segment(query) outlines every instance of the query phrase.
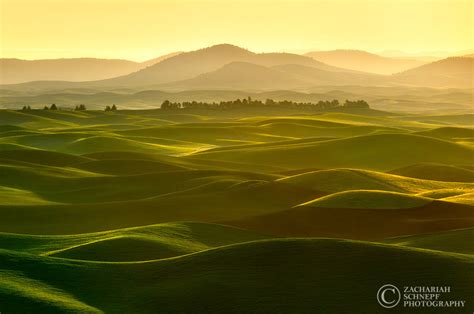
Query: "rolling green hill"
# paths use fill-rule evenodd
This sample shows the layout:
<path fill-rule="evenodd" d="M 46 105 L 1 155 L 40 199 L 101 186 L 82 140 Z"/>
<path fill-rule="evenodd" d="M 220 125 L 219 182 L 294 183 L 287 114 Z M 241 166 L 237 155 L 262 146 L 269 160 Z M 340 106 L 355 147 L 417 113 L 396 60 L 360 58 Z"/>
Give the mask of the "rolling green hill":
<path fill-rule="evenodd" d="M 337 108 L 333 111 L 308 110 L 303 108 L 261 106 L 257 108 L 213 109 L 86 111 L 52 110 L 0 111 L 0 312 L 27 313 L 256 313 L 380 313 L 375 296 L 381 285 L 391 283 L 401 287 L 408 285 L 450 285 L 453 289 L 452 296 L 464 300 L 473 294 L 472 229 L 474 225 L 473 146 L 468 114 L 448 115 L 395 114 L 378 110 Z M 331 101 L 337 94 L 354 100 L 363 87 L 346 87 L 350 92 L 327 90 L 305 95 L 286 91 L 262 93 L 258 97 L 296 95 L 306 102 L 315 97 Z M 463 99 L 463 95 L 444 96 L 448 91 L 411 89 L 405 97 L 411 101 L 420 95 L 432 95 L 433 100 Z M 142 90 L 133 94 L 146 106 L 154 106 L 152 101 L 179 94 Z M 369 89 L 381 101 L 392 102 L 391 94 L 402 95 L 407 89 L 387 88 Z M 87 96 L 104 104 L 130 92 L 122 90 Z M 211 99 L 208 91 L 192 91 L 178 96 Z M 241 98 L 249 96 L 235 91 L 230 94 Z M 53 94 L 60 99 L 69 99 L 70 95 Z M 405 312 L 401 306 L 392 312 Z M 230 97 L 226 90 L 219 95 Z"/>
<path fill-rule="evenodd" d="M 54 204 L 54 202 L 48 201 L 29 191 L 18 189 L 11 188 L 0 186 L 0 194 L 1 198 L 0 201 L 0 205 L 37 205 Z"/>
<path fill-rule="evenodd" d="M 474 229 L 469 229 L 454 230 L 443 232 L 424 235 L 420 235 L 401 237 L 386 240 L 385 243 L 396 244 L 411 247 L 443 251 L 467 254 L 474 254 L 474 244 L 472 240 L 474 236 Z"/>
<path fill-rule="evenodd" d="M 55 200 L 69 200 L 70 204 L 35 206 L 0 206 L 0 213 L 3 217 L 0 223 L 0 229 L 7 232 L 42 234 L 68 234 L 99 231 L 157 223 L 188 220 L 210 222 L 222 221 L 280 211 L 322 195 L 315 191 L 292 187 L 285 184 L 255 180 L 217 180 L 212 178 L 192 180 L 180 186 L 178 179 L 176 186 L 166 185 L 162 186 L 160 191 L 141 178 L 136 178 L 139 184 L 132 184 L 130 178 L 124 177 L 123 184 L 131 185 L 130 189 L 121 190 L 120 185 L 111 185 L 108 190 L 95 194 L 98 189 L 92 186 L 80 192 L 76 191 L 57 193 L 41 193 L 42 196 Z M 89 196 L 85 200 L 81 193 Z M 151 192 L 158 196 L 149 196 Z M 111 198 L 116 201 L 104 201 Z"/>
<path fill-rule="evenodd" d="M 395 209 L 414 208 L 429 204 L 433 200 L 428 198 L 419 196 L 414 196 L 407 194 L 393 192 L 381 191 L 353 190 L 355 191 L 349 191 L 339 192 L 304 203 L 298 206 L 326 208 L 341 208 L 364 209 Z"/>
<path fill-rule="evenodd" d="M 390 171 L 391 173 L 403 176 L 424 179 L 441 181 L 454 182 L 474 182 L 474 171 L 470 169 L 463 168 L 463 167 L 439 164 L 421 163 L 423 164 L 417 164 L 404 167 Z"/>
<path fill-rule="evenodd" d="M 239 229 L 215 224 L 193 223 L 170 223 L 148 226 L 114 230 L 103 232 L 65 236 L 43 236 L 0 233 L 0 248 L 10 250 L 26 252 L 37 255 L 59 257 L 83 260 L 112 261 L 133 261 L 159 259 L 188 254 L 226 245 L 270 238 L 270 236 L 265 236 Z"/>
<path fill-rule="evenodd" d="M 35 164 L 55 166 L 62 167 L 73 165 L 73 164 L 91 161 L 91 159 L 85 157 L 43 150 L 25 150 L 16 149 L 10 150 L 0 151 L 0 159 L 14 160 L 19 161 Z"/>
<path fill-rule="evenodd" d="M 214 160 L 237 161 L 260 164 L 268 164 L 290 168 L 315 167 L 319 168 L 342 167 L 350 167 L 380 170 L 389 170 L 419 162 L 434 162 L 456 164 L 468 163 L 472 161 L 473 151 L 469 148 L 446 141 L 438 140 L 433 138 L 402 134 L 381 134 L 356 137 L 312 143 L 270 147 L 259 149 L 242 149 L 228 150 L 221 152 L 205 152 L 194 154 L 202 158 Z M 345 154 L 348 150 L 351 154 Z"/>
<path fill-rule="evenodd" d="M 457 195 L 443 198 L 444 201 L 462 204 L 466 204 L 469 205 L 474 206 L 474 199 L 473 201 L 474 194 L 473 192 L 469 192 L 467 193 L 459 194 Z"/>
<path fill-rule="evenodd" d="M 182 170 L 186 170 L 186 168 L 180 166 L 162 162 L 145 160 L 131 159 L 110 159 L 108 160 L 95 160 L 74 165 L 74 167 L 85 170 L 98 173 L 114 175 L 133 175 L 157 172 L 164 172 Z"/>
<path fill-rule="evenodd" d="M 379 190 L 410 193 L 431 191 L 441 189 L 474 189 L 474 184 L 469 183 L 443 182 L 439 182 L 431 180 L 416 179 L 400 175 L 395 175 L 373 171 L 357 169 L 339 169 L 310 171 L 280 179 L 278 180 L 282 182 L 298 186 L 317 189 L 317 190 L 330 193 L 341 192 L 351 190 Z M 459 180 L 463 179 L 462 175 Z M 392 173 L 398 172 L 394 170 Z"/>
<path fill-rule="evenodd" d="M 460 139 L 473 138 L 474 136 L 474 129 L 469 128 L 451 127 L 440 127 L 442 128 L 438 128 L 430 130 L 418 132 L 421 135 L 435 137 L 447 139 Z"/>
<path fill-rule="evenodd" d="M 283 236 L 328 237 L 370 240 L 382 240 L 386 238 L 407 235 L 416 235 L 463 228 L 470 228 L 474 226 L 474 220 L 472 214 L 473 206 L 444 201 L 432 201 L 425 205 L 420 199 L 407 196 L 403 196 L 401 201 L 396 200 L 391 209 L 377 208 L 351 208 L 351 200 L 343 200 L 342 204 L 349 207 L 330 208 L 314 206 L 310 203 L 297 206 L 287 210 L 225 222 L 228 224 L 268 234 Z M 387 198 L 371 197 L 382 207 L 388 204 Z M 358 201 L 357 205 L 362 203 L 369 204 L 369 200 L 361 197 Z M 411 208 L 392 208 L 396 206 L 402 207 L 408 203 Z M 348 195 L 358 194 L 354 191 Z M 393 196 L 389 201 L 394 202 Z M 415 208 L 411 205 L 420 205 Z M 369 207 L 377 207 L 370 204 Z"/>
<path fill-rule="evenodd" d="M 473 262 L 470 256 L 444 253 L 386 245 L 337 240 L 290 239 L 282 240 L 259 241 L 222 247 L 176 258 L 134 263 L 100 263 L 35 256 L 1 249 L 0 260 L 2 281 L 0 292 L 2 299 L 2 310 L 28 312 L 34 309 L 49 312 L 79 311 L 86 312 L 114 312 L 167 313 L 204 311 L 208 313 L 238 312 L 290 312 L 307 313 L 329 309 L 339 312 L 367 313 L 380 311 L 380 307 L 374 299 L 377 290 L 387 282 L 400 286 L 428 282 L 432 285 L 448 285 L 457 288 L 449 295 L 454 299 L 468 300 L 473 291 L 472 279 Z M 357 270 L 347 266 L 348 259 L 355 265 L 359 265 Z M 393 312 L 401 313 L 406 310 L 399 306 Z M 110 294 L 110 287 L 114 287 L 114 292 Z"/>

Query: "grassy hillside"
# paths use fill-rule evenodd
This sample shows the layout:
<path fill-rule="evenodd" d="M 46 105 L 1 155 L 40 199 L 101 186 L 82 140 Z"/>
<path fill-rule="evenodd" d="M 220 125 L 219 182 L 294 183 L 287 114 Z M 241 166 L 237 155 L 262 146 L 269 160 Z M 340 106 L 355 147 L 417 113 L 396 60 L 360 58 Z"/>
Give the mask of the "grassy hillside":
<path fill-rule="evenodd" d="M 372 240 L 381 240 L 385 238 L 398 236 L 430 233 L 463 228 L 469 228 L 473 227 L 472 206 L 444 201 L 433 201 L 427 204 L 416 207 L 406 208 L 394 208 L 392 207 L 406 205 L 408 197 L 404 196 L 402 202 L 395 203 L 390 209 L 382 208 L 348 208 L 342 207 L 336 208 L 316 207 L 309 204 L 299 206 L 283 211 L 257 216 L 244 218 L 239 220 L 227 221 L 228 224 L 273 235 L 286 236 L 302 236 L 329 237 Z M 373 198 L 382 206 L 387 205 L 387 199 Z M 357 204 L 368 203 L 364 198 L 359 198 Z M 350 207 L 351 203 L 346 201 L 343 205 Z M 356 192 L 346 192 L 353 196 Z M 393 197 L 388 200 L 393 202 Z M 413 201 L 410 197 L 408 201 Z"/>
<path fill-rule="evenodd" d="M 378 313 L 380 308 L 375 299 L 378 288 L 388 282 L 398 285 L 452 285 L 455 297 L 465 299 L 472 294 L 472 237 L 474 201 L 473 152 L 469 115 L 403 115 L 369 109 L 337 108 L 333 111 L 319 111 L 294 108 L 261 106 L 257 108 L 213 109 L 86 111 L 81 112 L 61 110 L 0 111 L 0 312 L 163 313 L 254 313 L 308 313 L 316 311 Z M 137 95 L 144 101 L 158 97 L 154 90 Z M 293 57 L 279 55 L 265 60 L 274 62 Z M 111 100 L 115 96 L 105 93 L 95 97 Z M 395 90 L 377 89 L 382 96 Z M 205 92 L 195 91 L 193 95 L 210 96 Z"/>
<path fill-rule="evenodd" d="M 425 163 L 421 164 L 417 164 L 396 169 L 389 172 L 391 173 L 403 176 L 424 179 L 450 182 L 474 182 L 474 171 L 470 169 L 461 166 L 457 166 L 438 164 Z"/>
<path fill-rule="evenodd" d="M 466 147 L 446 141 L 438 140 L 433 138 L 402 134 L 378 134 L 312 143 L 307 143 L 273 147 L 267 147 L 263 149 L 242 149 L 228 150 L 221 152 L 208 152 L 198 153 L 200 158 L 231 161 L 239 160 L 244 162 L 262 164 L 270 164 L 287 168 L 306 167 L 322 167 L 326 168 L 337 167 L 352 167 L 379 170 L 389 170 L 408 163 L 427 162 L 434 162 L 456 164 L 470 163 L 472 159 L 472 150 Z M 344 154 L 348 150 L 351 154 Z M 390 158 L 395 155 L 398 158 Z"/>
<path fill-rule="evenodd" d="M 474 206 L 474 202 L 473 199 L 474 193 L 470 192 L 466 193 L 464 193 L 456 195 L 443 198 L 443 200 L 450 202 L 469 205 Z"/>
<path fill-rule="evenodd" d="M 336 193 L 304 203 L 298 206 L 326 208 L 342 208 L 365 209 L 399 209 L 420 207 L 424 205 L 429 204 L 432 200 L 426 197 L 416 196 L 401 193 L 382 191 L 377 191 L 355 190 Z"/>
<path fill-rule="evenodd" d="M 58 259 L 2 250 L 0 257 L 3 283 L 0 292 L 6 302 L 1 303 L 5 310 L 29 311 L 34 308 L 50 312 L 73 310 L 77 311 L 130 312 L 150 313 L 158 311 L 165 313 L 205 311 L 211 313 L 234 312 L 236 308 L 244 312 L 295 312 L 302 313 L 331 309 L 338 312 L 355 311 L 359 313 L 376 312 L 381 309 L 374 299 L 374 295 L 379 287 L 387 281 L 400 286 L 420 282 L 428 282 L 433 285 L 449 285 L 458 288 L 450 295 L 457 299 L 467 299 L 473 292 L 471 272 L 473 268 L 472 258 L 467 256 L 360 242 L 332 240 L 289 239 L 284 240 L 259 241 L 223 247 L 181 257 L 156 261 L 132 263 L 99 263 Z M 346 266 L 348 260 L 360 267 L 357 271 Z M 395 308 L 395 312 L 403 312 L 404 308 Z M 113 293 L 108 293 L 111 286 L 115 287 Z M 33 291 L 42 293 L 31 293 L 32 286 L 37 288 Z M 129 287 L 139 282 L 133 290 Z M 394 270 L 387 274 L 387 267 Z"/>
<path fill-rule="evenodd" d="M 474 245 L 472 241 L 474 234 L 474 229 L 463 229 L 430 234 L 401 237 L 394 238 L 384 241 L 385 243 L 396 244 L 411 247 L 451 252 L 466 254 L 474 254 Z"/>
<path fill-rule="evenodd" d="M 327 112 L 281 116 L 281 111 L 244 115 L 243 111 L 186 110 L 182 111 L 122 111 L 107 113 L 95 111 L 74 112 L 60 111 L 30 111 L 26 114 L 13 112 L 29 119 L 46 119 L 41 127 L 24 125 L 23 120 L 8 119 L 8 124 L 3 124 L 0 140 L 5 149 L 0 154 L 3 203 L 0 208 L 3 215 L 2 231 L 43 233 L 88 232 L 181 220 L 218 221 L 234 221 L 286 211 L 293 207 L 333 193 L 355 190 L 374 190 L 402 193 L 410 200 L 442 199 L 452 203 L 469 204 L 473 187 L 469 175 L 473 149 L 457 142 L 458 136 L 439 138 L 440 125 L 433 122 L 400 119 L 397 115 L 380 112 Z M 433 169 L 421 170 L 419 165 L 432 165 L 434 161 L 445 177 L 440 177 Z M 429 174 L 428 179 L 410 178 L 412 169 Z M 396 168 L 405 169 L 401 176 L 367 169 L 391 170 Z M 369 200 L 365 206 L 376 209 L 380 204 Z M 466 220 L 458 223 L 464 225 L 471 223 Z M 23 197 L 26 201 L 16 201 Z"/>
<path fill-rule="evenodd" d="M 215 224 L 193 223 L 170 223 L 148 226 L 114 230 L 103 232 L 65 236 L 43 236 L 0 233 L 0 248 L 45 256 L 51 256 L 83 260 L 110 261 L 132 261 L 149 260 L 172 257 L 207 250 L 212 248 L 231 244 L 271 238 L 271 236 L 265 236 L 239 229 Z"/>
<path fill-rule="evenodd" d="M 419 192 L 419 193 L 441 189 L 464 189 L 468 190 L 474 188 L 473 180 L 465 180 L 467 183 L 447 182 L 438 182 L 433 180 L 415 179 L 410 176 L 395 175 L 373 171 L 357 169 L 331 169 L 325 170 L 310 171 L 292 176 L 288 176 L 278 180 L 281 182 L 298 186 L 316 189 L 320 191 L 331 193 L 352 190 L 380 190 L 396 192 L 406 192 L 410 193 Z M 464 176 L 458 176 L 456 180 L 463 181 Z M 399 171 L 393 171 L 390 173 L 396 173 Z"/>

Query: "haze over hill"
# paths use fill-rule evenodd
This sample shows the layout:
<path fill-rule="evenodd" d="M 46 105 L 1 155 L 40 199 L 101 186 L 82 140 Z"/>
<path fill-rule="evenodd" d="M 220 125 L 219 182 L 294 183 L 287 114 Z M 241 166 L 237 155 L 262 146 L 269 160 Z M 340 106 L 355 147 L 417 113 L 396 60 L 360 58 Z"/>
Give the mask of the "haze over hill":
<path fill-rule="evenodd" d="M 315 67 L 298 64 L 284 64 L 268 67 L 246 62 L 232 62 L 214 71 L 202 74 L 192 79 L 163 85 L 164 88 L 169 88 L 178 90 L 209 89 L 246 90 L 302 90 L 318 85 L 349 85 L 357 82 L 362 83 L 377 83 L 378 76 L 369 74 L 352 72 L 327 70 L 320 69 Z"/>
<path fill-rule="evenodd" d="M 287 53 L 256 53 L 228 44 L 221 44 L 199 50 L 168 56 L 163 60 L 156 59 L 152 61 L 157 63 L 128 74 L 103 80 L 75 82 L 59 81 L 37 81 L 13 85 L 1 85 L 2 94 L 7 97 L 56 93 L 69 94 L 72 90 L 87 94 L 109 91 L 127 93 L 148 90 L 175 91 L 198 90 L 264 91 L 287 90 L 307 92 L 315 91 L 319 87 L 333 87 L 343 91 L 356 87 L 390 88 L 397 86 L 410 88 L 415 87 L 472 88 L 473 58 L 450 58 L 430 63 L 393 75 L 383 75 L 348 69 L 327 64 L 306 56 Z M 351 54 L 363 55 L 369 69 L 375 68 L 379 61 L 387 67 L 394 60 L 359 52 L 351 52 Z M 400 94 L 408 95 L 413 91 L 407 89 Z M 377 98 L 378 102 L 385 100 Z M 394 63 L 398 67 L 398 60 Z M 370 93 L 369 97 L 376 96 Z"/>
<path fill-rule="evenodd" d="M 177 52 L 162 56 L 143 62 L 136 62 L 127 60 L 113 59 L 82 58 L 60 59 L 26 60 L 8 58 L 0 59 L 0 84 L 13 84 L 34 81 L 48 80 L 59 81 L 86 81 L 99 80 L 124 75 L 153 65 L 175 55 L 180 54 Z"/>
<path fill-rule="evenodd" d="M 378 55 L 386 57 L 397 58 L 412 58 L 428 62 L 433 62 L 441 59 L 450 57 L 461 56 L 474 53 L 474 49 L 465 49 L 461 50 L 454 51 L 450 50 L 428 51 L 410 52 L 398 50 L 384 50 L 377 53 Z"/>
<path fill-rule="evenodd" d="M 396 81 L 405 83 L 406 84 L 440 87 L 463 87 L 470 88 L 474 87 L 474 58 L 464 57 L 451 57 L 423 65 L 419 67 L 402 72 L 393 76 Z"/>
<path fill-rule="evenodd" d="M 382 74 L 391 74 L 400 72 L 415 67 L 422 65 L 428 62 L 420 59 L 412 58 L 402 58 L 386 57 L 364 51 L 356 50 L 334 50 L 330 51 L 316 51 L 307 53 L 304 55 L 314 58 L 313 59 L 335 66 L 360 71 Z"/>
<path fill-rule="evenodd" d="M 160 84 L 190 79 L 199 75 L 217 70 L 232 62 L 245 62 L 268 67 L 285 64 L 296 64 L 310 66 L 324 70 L 339 72 L 351 72 L 348 70 L 330 66 L 307 57 L 294 54 L 282 53 L 267 53 L 257 54 L 239 47 L 227 44 L 222 44 L 206 48 L 181 54 L 179 55 L 132 74 L 100 82 L 100 84 L 107 85 L 123 85 L 127 86 Z"/>

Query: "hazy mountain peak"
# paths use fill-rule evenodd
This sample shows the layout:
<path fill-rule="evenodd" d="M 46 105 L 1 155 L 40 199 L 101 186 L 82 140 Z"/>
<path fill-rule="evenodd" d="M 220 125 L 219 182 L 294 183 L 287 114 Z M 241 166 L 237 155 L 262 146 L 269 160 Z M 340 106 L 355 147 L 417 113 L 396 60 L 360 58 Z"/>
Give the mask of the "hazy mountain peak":
<path fill-rule="evenodd" d="M 359 50 L 350 50 L 338 49 L 340 50 L 322 51 L 318 51 L 310 52 L 304 55 L 311 57 L 316 60 L 326 63 L 330 65 L 354 70 L 379 74 L 389 74 L 396 73 L 415 67 L 422 65 L 426 62 L 415 59 L 405 59 L 385 57 L 365 51 Z"/>
<path fill-rule="evenodd" d="M 394 76 L 395 78 L 405 80 L 403 81 L 414 85 L 418 85 L 442 87 L 465 87 L 470 88 L 474 87 L 474 58 L 466 57 L 449 57 L 444 59 L 427 64 L 405 71 Z"/>
<path fill-rule="evenodd" d="M 224 43 L 220 44 L 212 45 L 212 46 L 201 49 L 199 50 L 219 50 L 224 51 L 222 50 L 233 51 L 247 51 L 248 53 L 248 50 L 235 45 L 226 43 Z"/>
<path fill-rule="evenodd" d="M 234 45 L 228 44 L 217 44 L 219 45 L 215 45 L 201 49 L 195 51 L 187 52 L 187 54 L 198 54 L 200 55 L 205 54 L 211 56 L 232 56 L 236 57 L 241 56 L 248 56 L 255 55 L 255 53 L 251 52 L 250 51 L 240 47 Z"/>
<path fill-rule="evenodd" d="M 140 63 L 132 61 L 120 59 L 106 59 L 86 57 L 49 59 L 27 60 L 12 58 L 0 58 L 0 84 L 13 84 L 34 81 L 76 81 L 74 82 L 101 80 L 128 74 L 158 63 L 180 53 L 173 53 Z"/>
<path fill-rule="evenodd" d="M 183 53 L 182 51 L 177 51 L 179 52 L 174 52 L 155 58 L 148 60 L 145 61 L 141 63 L 144 67 L 152 66 L 153 65 L 160 62 L 172 57 L 176 56 Z"/>

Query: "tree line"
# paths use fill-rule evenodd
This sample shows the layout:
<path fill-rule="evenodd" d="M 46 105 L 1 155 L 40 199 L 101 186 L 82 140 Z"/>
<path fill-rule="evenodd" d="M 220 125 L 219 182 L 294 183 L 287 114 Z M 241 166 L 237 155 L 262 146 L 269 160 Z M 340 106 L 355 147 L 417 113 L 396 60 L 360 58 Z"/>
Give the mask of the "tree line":
<path fill-rule="evenodd" d="M 199 102 L 195 101 L 187 102 L 171 102 L 167 99 L 162 103 L 161 108 L 163 110 L 190 109 L 230 109 L 254 107 L 282 107 L 293 108 L 310 109 L 323 110 L 337 108 L 370 108 L 369 104 L 364 100 L 357 100 L 353 101 L 347 100 L 342 104 L 336 99 L 329 101 L 318 101 L 317 103 L 305 102 L 297 102 L 286 100 L 280 101 L 276 101 L 272 99 L 266 99 L 265 102 L 258 100 L 254 100 L 250 97 L 242 99 L 238 99 L 231 101 L 211 102 L 213 103 L 205 102 Z"/>
<path fill-rule="evenodd" d="M 59 110 L 58 106 L 56 104 L 52 104 L 49 106 L 45 106 L 44 105 L 43 110 Z M 76 111 L 86 111 L 87 109 L 85 105 L 83 104 L 79 104 L 81 105 L 76 105 L 73 110 Z M 109 111 L 114 111 L 118 110 L 117 106 L 114 104 L 111 106 L 107 105 L 104 109 L 104 111 L 108 112 Z M 26 106 L 23 106 L 21 110 L 22 111 L 29 111 L 33 110 L 30 105 Z"/>
<path fill-rule="evenodd" d="M 342 104 L 336 99 L 325 101 L 319 101 L 315 103 L 309 102 L 297 102 L 289 100 L 276 101 L 272 99 L 266 99 L 264 102 L 260 100 L 254 100 L 250 97 L 242 99 L 238 99 L 230 101 L 210 102 L 187 101 L 183 102 L 170 102 L 169 100 L 165 100 L 161 105 L 160 110 L 166 110 L 189 109 L 231 109 L 255 107 L 280 107 L 306 109 L 323 110 L 338 108 L 370 108 L 369 104 L 364 100 L 354 100 L 356 101 L 346 100 Z M 52 104 L 49 106 L 44 106 L 43 110 L 60 110 L 56 104 Z M 104 109 L 106 112 L 119 110 L 115 104 L 111 106 L 107 105 Z M 86 111 L 87 109 L 84 104 L 74 106 L 74 111 Z M 23 106 L 22 111 L 27 111 L 32 110 L 30 106 Z"/>

